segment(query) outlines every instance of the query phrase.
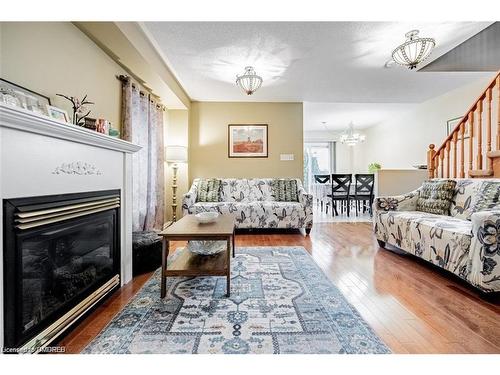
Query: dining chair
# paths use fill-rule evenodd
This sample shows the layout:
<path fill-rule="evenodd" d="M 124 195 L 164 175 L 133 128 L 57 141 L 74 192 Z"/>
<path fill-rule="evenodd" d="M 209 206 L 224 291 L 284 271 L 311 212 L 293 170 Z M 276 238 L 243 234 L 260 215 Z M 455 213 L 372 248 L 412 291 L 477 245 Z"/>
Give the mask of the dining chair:
<path fill-rule="evenodd" d="M 332 206 L 332 217 L 334 213 L 338 216 L 337 206 L 337 202 L 339 202 L 341 211 L 345 208 L 349 218 L 350 212 L 349 201 L 352 176 L 351 174 L 331 174 L 331 193 L 326 196 L 331 200 Z M 328 205 L 329 201 L 326 206 L 326 213 L 328 213 Z"/>
<path fill-rule="evenodd" d="M 315 182 L 319 183 L 320 184 L 326 184 L 330 182 L 330 175 L 319 174 L 315 174 L 314 177 Z M 324 196 L 322 193 L 321 196 L 317 193 L 316 196 L 317 202 L 319 202 L 321 206 L 321 213 L 323 210 L 323 202 Z"/>
<path fill-rule="evenodd" d="M 355 204 L 356 216 L 358 216 L 358 212 L 361 208 L 360 206 L 362 203 L 363 213 L 366 212 L 366 203 L 368 202 L 370 217 L 372 214 L 372 205 L 374 197 L 373 195 L 374 183 L 374 174 L 355 174 L 354 197 L 351 196 Z"/>

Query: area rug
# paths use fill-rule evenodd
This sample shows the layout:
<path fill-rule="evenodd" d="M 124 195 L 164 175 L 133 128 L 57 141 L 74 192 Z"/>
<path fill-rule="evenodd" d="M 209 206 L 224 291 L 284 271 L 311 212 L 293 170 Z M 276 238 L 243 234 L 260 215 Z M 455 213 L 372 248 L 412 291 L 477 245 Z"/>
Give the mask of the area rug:
<path fill-rule="evenodd" d="M 82 353 L 208 353 L 245 354 L 272 353 L 276 354 L 307 353 L 390 353 L 386 346 L 323 273 L 303 247 L 249 247 L 237 249 L 237 255 L 232 260 L 232 276 L 231 295 L 228 299 L 225 295 L 225 277 L 167 278 L 168 293 L 164 300 L 160 299 L 160 276 L 159 269 L 130 302 L 85 349 Z"/>

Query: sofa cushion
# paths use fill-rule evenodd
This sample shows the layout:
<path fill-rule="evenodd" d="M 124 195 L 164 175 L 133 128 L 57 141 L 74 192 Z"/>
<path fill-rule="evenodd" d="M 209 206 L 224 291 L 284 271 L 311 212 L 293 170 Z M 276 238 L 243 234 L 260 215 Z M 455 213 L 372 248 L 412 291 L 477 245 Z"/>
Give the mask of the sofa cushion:
<path fill-rule="evenodd" d="M 217 179 L 201 179 L 198 186 L 197 195 L 197 202 L 217 202 L 220 200 L 221 180 Z"/>
<path fill-rule="evenodd" d="M 417 201 L 417 211 L 425 212 L 440 215 L 449 215 L 450 208 L 455 192 L 456 180 L 430 180 L 424 182 L 420 190 L 419 197 Z"/>
<path fill-rule="evenodd" d="M 272 193 L 275 200 L 281 202 L 297 202 L 298 200 L 297 185 L 297 181 L 294 179 L 274 179 L 271 184 L 272 188 Z"/>
<path fill-rule="evenodd" d="M 492 210 L 496 210 L 500 209 L 500 181 L 483 181 L 476 196 L 474 200 L 472 210 L 471 208 L 472 213 L 481 211 Z"/>
<path fill-rule="evenodd" d="M 249 191 L 249 202 L 262 201 L 274 201 L 272 189 L 272 183 L 273 179 L 266 179 L 248 179 Z"/>
<path fill-rule="evenodd" d="M 227 202 L 250 202 L 250 186 L 247 179 L 227 179 L 223 179 L 222 182 L 221 197 L 220 201 Z"/>
<path fill-rule="evenodd" d="M 455 189 L 455 194 L 452 203 L 450 207 L 450 215 L 456 218 L 460 219 L 469 220 L 472 213 L 472 209 L 474 201 L 478 191 L 482 184 L 482 180 L 476 179 L 458 179 Z"/>

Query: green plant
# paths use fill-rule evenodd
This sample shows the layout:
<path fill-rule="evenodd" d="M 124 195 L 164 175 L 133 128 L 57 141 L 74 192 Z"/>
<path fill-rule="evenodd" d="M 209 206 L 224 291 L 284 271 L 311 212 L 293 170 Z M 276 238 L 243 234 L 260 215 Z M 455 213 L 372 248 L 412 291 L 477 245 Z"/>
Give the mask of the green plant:
<path fill-rule="evenodd" d="M 381 165 L 378 163 L 371 163 L 370 165 L 369 163 L 368 169 L 369 173 L 373 173 L 378 170 L 381 169 Z"/>

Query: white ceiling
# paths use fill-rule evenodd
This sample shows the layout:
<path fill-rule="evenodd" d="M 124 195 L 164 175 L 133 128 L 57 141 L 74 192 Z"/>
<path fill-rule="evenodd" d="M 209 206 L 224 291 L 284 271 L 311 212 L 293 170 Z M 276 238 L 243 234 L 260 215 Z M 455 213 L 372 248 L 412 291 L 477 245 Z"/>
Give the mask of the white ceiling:
<path fill-rule="evenodd" d="M 435 37 L 437 46 L 429 61 L 441 55 L 488 26 L 492 22 L 398 23 L 375 22 L 160 22 L 142 23 L 144 30 L 176 76 L 192 100 L 207 101 L 288 101 L 370 103 L 410 103 L 421 102 L 478 79 L 491 75 L 490 73 L 427 72 L 410 71 L 398 66 L 384 68 L 393 48 L 404 41 L 404 34 L 411 29 L 421 29 L 421 36 Z M 253 65 L 258 73 L 264 77 L 263 86 L 252 96 L 247 96 L 233 83 L 237 74 L 241 74 L 246 65 Z"/>
<path fill-rule="evenodd" d="M 352 120 L 355 129 L 365 129 L 369 127 L 377 125 L 389 119 L 413 108 L 417 104 L 399 103 L 315 103 L 305 102 L 303 110 L 304 124 L 305 131 L 324 132 L 338 132 L 346 130 L 348 125 Z"/>

